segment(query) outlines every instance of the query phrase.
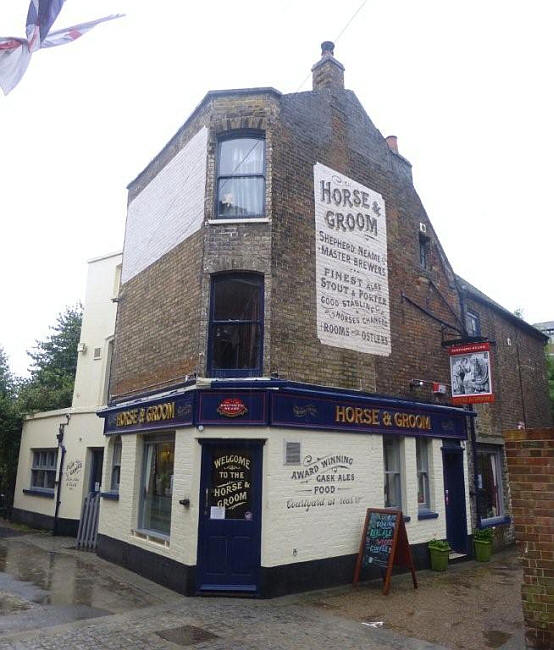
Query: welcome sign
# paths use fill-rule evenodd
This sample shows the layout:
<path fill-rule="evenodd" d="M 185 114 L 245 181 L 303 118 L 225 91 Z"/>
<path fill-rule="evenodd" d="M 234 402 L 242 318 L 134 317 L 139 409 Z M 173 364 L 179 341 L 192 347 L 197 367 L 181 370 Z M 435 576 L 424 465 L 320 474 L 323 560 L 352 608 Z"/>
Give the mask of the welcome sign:
<path fill-rule="evenodd" d="M 381 195 L 336 171 L 318 163 L 314 165 L 315 228 L 316 237 L 317 333 L 319 341 L 326 345 L 384 356 L 391 355 L 387 251 L 387 238 L 385 204 Z"/>

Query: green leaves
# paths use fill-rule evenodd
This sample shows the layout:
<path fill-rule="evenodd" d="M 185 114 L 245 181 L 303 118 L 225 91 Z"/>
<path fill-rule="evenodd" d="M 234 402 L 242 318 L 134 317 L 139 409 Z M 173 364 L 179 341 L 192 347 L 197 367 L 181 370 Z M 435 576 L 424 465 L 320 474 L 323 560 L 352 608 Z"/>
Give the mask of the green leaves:
<path fill-rule="evenodd" d="M 51 327 L 52 333 L 45 341 L 37 341 L 36 347 L 28 353 L 32 360 L 31 373 L 29 378 L 22 381 L 19 387 L 19 405 L 23 413 L 63 408 L 71 406 L 75 373 L 77 364 L 77 346 L 79 341 L 82 319 L 82 308 L 79 304 L 74 307 L 67 307 L 65 311 L 58 315 L 55 325 Z"/>

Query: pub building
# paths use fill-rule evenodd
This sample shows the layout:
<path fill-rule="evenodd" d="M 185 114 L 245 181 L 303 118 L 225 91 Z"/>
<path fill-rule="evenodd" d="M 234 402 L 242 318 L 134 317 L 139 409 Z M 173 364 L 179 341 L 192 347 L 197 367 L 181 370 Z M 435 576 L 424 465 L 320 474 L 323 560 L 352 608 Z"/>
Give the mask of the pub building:
<path fill-rule="evenodd" d="M 344 67 L 334 56 L 333 43 L 324 42 L 321 59 L 313 66 L 313 91 L 285 94 L 268 87 L 209 92 L 175 135 L 130 186 L 108 406 L 100 410 L 106 441 L 102 485 L 109 486 L 115 457 L 120 482 L 101 492 L 97 553 L 187 595 L 231 592 L 269 596 L 351 582 L 367 507 L 401 509 L 416 567 L 428 566 L 427 541 L 447 538 L 455 552 L 470 555 L 472 526 L 479 525 L 475 493 L 487 491 L 490 473 L 478 468 L 477 444 L 510 396 L 480 408 L 478 417 L 450 399 L 449 345 L 486 340 L 487 335 L 469 335 L 460 286 L 413 186 L 410 163 L 399 153 L 395 136 L 382 137 L 352 91 L 344 89 Z M 458 361 L 457 392 L 481 392 L 470 367 Z M 499 339 L 492 348 L 492 387 L 503 382 L 496 358 L 504 352 Z M 543 340 L 524 330 L 530 354 L 542 352 Z M 505 509 L 488 523 L 509 528 Z M 545 419 L 541 402 L 529 418 Z M 496 429 L 494 443 L 502 453 L 501 433 Z M 483 412 L 485 425 L 473 427 Z M 539 365 L 532 384 L 540 383 Z"/>

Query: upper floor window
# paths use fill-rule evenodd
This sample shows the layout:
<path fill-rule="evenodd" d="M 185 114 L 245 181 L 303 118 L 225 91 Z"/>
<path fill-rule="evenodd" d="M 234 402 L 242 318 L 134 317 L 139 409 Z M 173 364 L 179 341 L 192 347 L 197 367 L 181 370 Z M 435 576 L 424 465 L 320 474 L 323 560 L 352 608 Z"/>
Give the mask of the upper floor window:
<path fill-rule="evenodd" d="M 421 268 L 426 270 L 430 270 L 430 238 L 420 232 L 419 237 L 419 260 Z"/>
<path fill-rule="evenodd" d="M 211 376 L 255 376 L 261 374 L 262 368 L 263 316 L 263 276 L 250 273 L 215 275 L 212 282 L 210 313 L 208 363 L 208 371 Z"/>
<path fill-rule="evenodd" d="M 219 142 L 217 166 L 217 216 L 224 218 L 244 218 L 265 216 L 265 141 L 261 134 L 249 134 L 242 137 L 235 137 L 223 139 Z"/>
<path fill-rule="evenodd" d="M 466 329 L 469 336 L 481 336 L 481 331 L 479 315 L 466 309 Z"/>

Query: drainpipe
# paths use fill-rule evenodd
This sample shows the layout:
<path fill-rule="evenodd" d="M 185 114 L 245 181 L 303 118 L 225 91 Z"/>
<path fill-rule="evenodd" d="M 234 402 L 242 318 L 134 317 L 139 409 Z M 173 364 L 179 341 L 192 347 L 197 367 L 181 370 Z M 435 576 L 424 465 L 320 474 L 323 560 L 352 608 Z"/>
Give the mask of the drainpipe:
<path fill-rule="evenodd" d="M 61 423 L 59 426 L 59 432 L 56 437 L 58 442 L 58 446 L 61 450 L 61 456 L 57 484 L 56 504 L 55 509 L 53 527 L 53 534 L 54 536 L 58 535 L 58 518 L 59 508 L 61 501 L 60 497 L 64 462 L 66 451 L 64 444 L 63 446 L 64 432 L 65 428 L 69 423 L 71 416 L 70 414 L 66 414 L 67 423 Z"/>

